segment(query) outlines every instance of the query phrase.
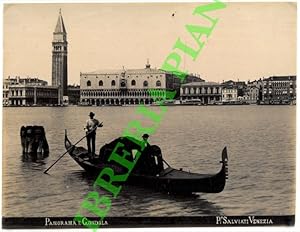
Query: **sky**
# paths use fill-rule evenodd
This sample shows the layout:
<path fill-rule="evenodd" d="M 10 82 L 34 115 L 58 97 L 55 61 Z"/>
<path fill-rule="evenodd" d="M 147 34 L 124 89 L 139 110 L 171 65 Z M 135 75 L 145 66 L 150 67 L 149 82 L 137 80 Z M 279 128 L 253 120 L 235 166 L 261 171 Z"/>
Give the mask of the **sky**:
<path fill-rule="evenodd" d="M 10 75 L 33 76 L 48 81 L 51 85 L 51 68 L 53 32 L 61 9 L 67 33 L 68 45 L 68 84 L 80 84 L 80 72 L 90 72 L 103 69 L 138 68 L 144 68 L 148 58 L 151 66 L 159 68 L 170 52 L 176 41 L 179 37 L 192 47 L 196 44 L 185 28 L 186 24 L 205 25 L 201 17 L 193 14 L 193 10 L 201 3 L 159 3 L 87 4 L 63 3 L 51 4 L 29 4 L 4 4 L 3 22 L 4 62 L 3 69 L 5 78 Z M 182 55 L 182 62 L 181 67 L 190 72 L 199 74 L 205 81 L 242 80 L 247 81 L 275 75 L 296 75 L 296 18 L 297 10 L 296 3 L 251 3 L 227 3 L 227 8 L 209 13 L 211 17 L 219 18 L 219 21 L 198 58 L 194 61 L 187 55 Z"/>

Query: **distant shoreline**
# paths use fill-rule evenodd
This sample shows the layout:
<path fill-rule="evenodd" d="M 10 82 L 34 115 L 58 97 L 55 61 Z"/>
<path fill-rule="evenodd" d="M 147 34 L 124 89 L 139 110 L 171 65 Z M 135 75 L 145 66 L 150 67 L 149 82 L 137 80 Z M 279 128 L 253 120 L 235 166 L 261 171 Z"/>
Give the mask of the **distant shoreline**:
<path fill-rule="evenodd" d="M 260 106 L 296 106 L 296 104 L 209 104 L 205 105 L 187 104 L 178 104 L 168 105 L 169 104 L 163 106 L 177 107 L 182 106 L 186 107 L 189 106 L 207 107 L 215 106 L 224 106 L 222 107 L 231 106 L 255 106 L 253 105 Z M 99 106 L 91 105 L 87 106 L 79 105 L 57 106 L 47 106 L 43 105 L 31 106 L 3 106 L 3 108 L 28 108 L 47 107 L 52 108 L 71 107 L 137 107 L 140 105 L 136 104 L 138 105 L 103 105 Z M 144 106 L 151 107 L 156 107 L 160 105 L 151 104 L 153 105 L 151 105 L 149 104 Z"/>

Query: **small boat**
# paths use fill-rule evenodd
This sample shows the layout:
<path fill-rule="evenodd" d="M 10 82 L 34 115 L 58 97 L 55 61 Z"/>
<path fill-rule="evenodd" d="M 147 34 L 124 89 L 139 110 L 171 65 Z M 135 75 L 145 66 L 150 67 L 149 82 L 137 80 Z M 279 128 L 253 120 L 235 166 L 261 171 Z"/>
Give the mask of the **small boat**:
<path fill-rule="evenodd" d="M 156 175 L 145 175 L 132 172 L 126 182 L 126 184 L 140 186 L 159 191 L 166 192 L 170 194 L 190 194 L 199 192 L 212 193 L 218 193 L 223 191 L 226 181 L 228 178 L 228 161 L 227 150 L 225 146 L 222 153 L 222 157 L 220 163 L 222 164 L 221 169 L 217 174 L 202 174 L 187 172 L 180 169 L 175 169 L 169 166 Z M 65 147 L 72 158 L 89 174 L 98 175 L 104 167 L 109 167 L 114 169 L 115 173 L 122 173 L 123 168 L 115 163 L 105 163 L 100 158 L 96 159 L 91 159 L 87 150 L 82 147 L 77 147 L 73 145 L 65 133 Z M 125 146 L 127 151 L 131 150 L 132 151 L 139 148 L 136 143 L 132 142 L 133 140 L 126 137 L 120 137 L 108 144 L 104 145 L 101 149 L 106 146 L 107 147 L 114 148 L 118 141 L 122 141 Z"/>
<path fill-rule="evenodd" d="M 181 103 L 181 105 L 192 106 L 196 106 L 196 105 L 200 106 L 202 105 L 202 101 L 199 99 L 189 99 L 187 100 L 183 100 Z"/>

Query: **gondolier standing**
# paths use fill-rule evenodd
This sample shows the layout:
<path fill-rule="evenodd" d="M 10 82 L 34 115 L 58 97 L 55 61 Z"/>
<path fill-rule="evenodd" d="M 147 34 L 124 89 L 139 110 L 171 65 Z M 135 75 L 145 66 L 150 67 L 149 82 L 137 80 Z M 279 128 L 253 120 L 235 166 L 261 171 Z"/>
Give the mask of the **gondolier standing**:
<path fill-rule="evenodd" d="M 95 147 L 96 133 L 97 127 L 101 127 L 103 126 L 101 122 L 100 124 L 98 120 L 94 118 L 95 114 L 92 112 L 90 112 L 89 117 L 91 118 L 86 121 L 86 126 L 85 128 L 87 136 L 86 135 L 87 141 L 87 143 L 88 151 L 92 158 L 95 158 Z"/>

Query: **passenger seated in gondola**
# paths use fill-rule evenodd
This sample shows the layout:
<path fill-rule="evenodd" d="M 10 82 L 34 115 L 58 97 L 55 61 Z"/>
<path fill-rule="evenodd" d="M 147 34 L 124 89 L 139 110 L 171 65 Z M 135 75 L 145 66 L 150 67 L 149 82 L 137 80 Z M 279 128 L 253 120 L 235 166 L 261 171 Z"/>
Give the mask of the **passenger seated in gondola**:
<path fill-rule="evenodd" d="M 125 148 L 121 147 L 119 147 L 115 152 L 121 154 L 123 149 L 128 150 L 126 151 L 131 151 L 136 148 L 134 146 L 140 147 L 138 146 L 129 139 L 125 137 L 120 137 L 116 139 L 108 144 L 106 144 L 100 148 L 98 162 L 101 163 L 107 163 L 109 159 L 109 158 L 116 147 L 119 143 L 123 144 Z M 126 160 L 127 159 L 129 161 L 133 161 L 133 156 L 127 156 Z"/>
<path fill-rule="evenodd" d="M 150 145 L 148 142 L 149 135 L 148 134 L 144 134 L 142 138 L 145 144 L 145 147 L 135 167 L 135 168 L 134 172 L 137 173 L 147 175 L 156 175 L 160 173 L 164 168 L 163 167 L 163 161 L 160 148 L 158 146 L 154 145 Z"/>

